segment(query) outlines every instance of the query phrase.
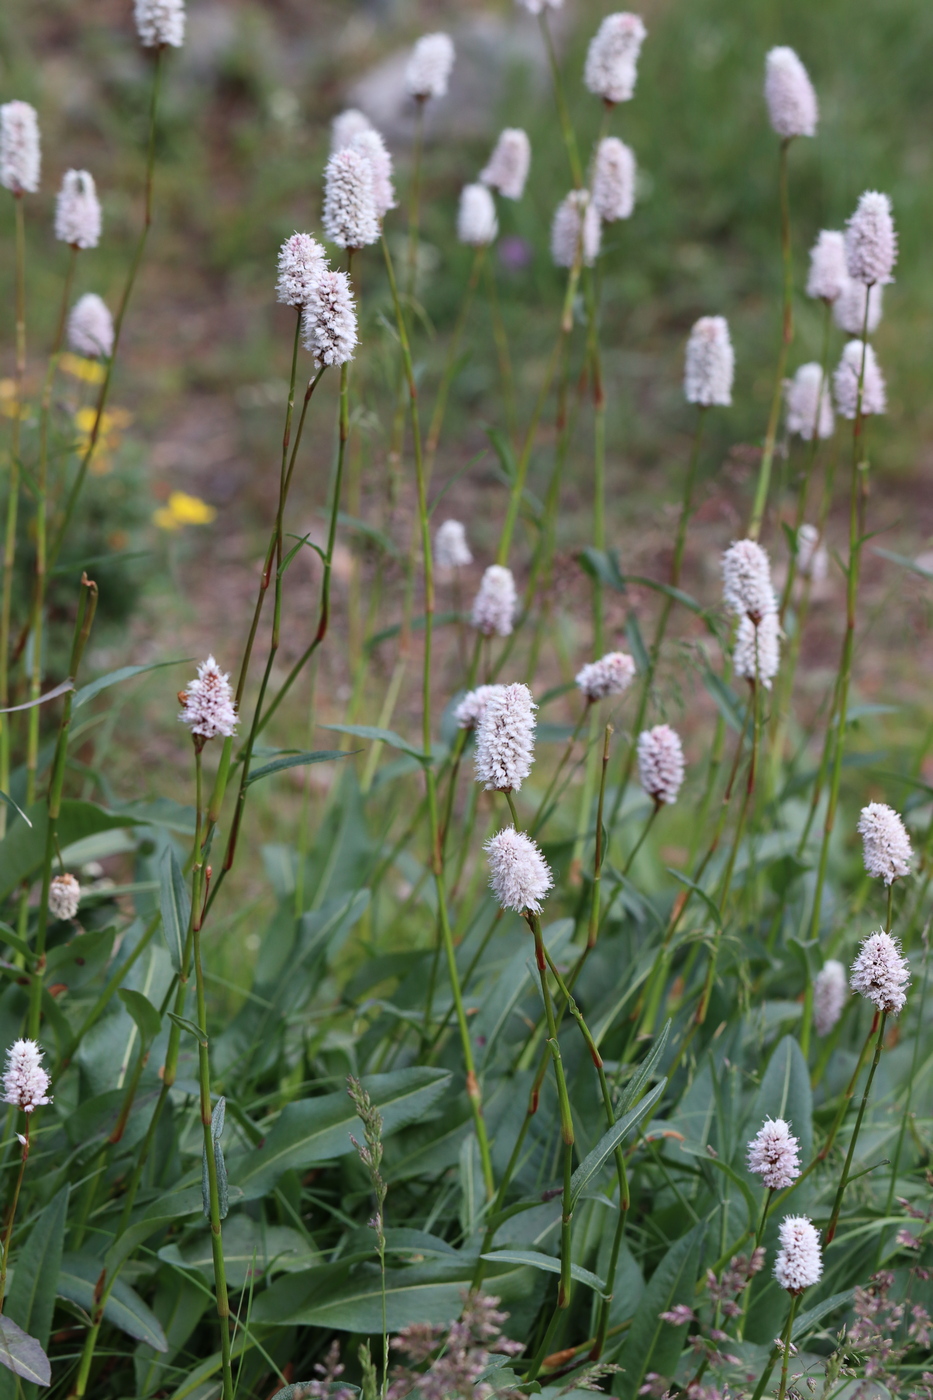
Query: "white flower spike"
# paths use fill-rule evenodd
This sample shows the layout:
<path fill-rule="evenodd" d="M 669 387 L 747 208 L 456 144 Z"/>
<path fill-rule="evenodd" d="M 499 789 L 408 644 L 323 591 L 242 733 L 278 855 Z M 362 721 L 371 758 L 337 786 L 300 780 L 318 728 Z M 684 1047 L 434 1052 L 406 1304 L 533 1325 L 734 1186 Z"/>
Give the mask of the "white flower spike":
<path fill-rule="evenodd" d="M 335 153 L 329 158 L 325 171 L 325 193 L 322 223 L 326 237 L 342 248 L 357 250 L 377 242 L 380 236 L 379 220 L 377 213 L 372 166 L 370 159 L 354 149 L 346 148 Z"/>
<path fill-rule="evenodd" d="M 501 133 L 486 166 L 480 174 L 479 179 L 483 184 L 497 190 L 504 197 L 516 201 L 522 198 L 530 167 L 531 149 L 529 138 L 524 130 L 516 128 L 506 128 Z"/>
<path fill-rule="evenodd" d="M 355 306 L 349 276 L 344 272 L 329 271 L 322 274 L 313 287 L 302 317 L 303 344 L 313 354 L 316 366 L 340 366 L 352 360 L 358 338 Z"/>
<path fill-rule="evenodd" d="M 666 724 L 660 724 L 639 734 L 637 746 L 639 774 L 641 785 L 647 794 L 658 804 L 674 804 L 684 779 L 685 763 L 680 737 L 673 728 Z"/>
<path fill-rule="evenodd" d="M 748 1145 L 747 1164 L 749 1171 L 761 1176 L 764 1186 L 770 1190 L 783 1190 L 792 1185 L 800 1174 L 799 1151 L 799 1140 L 791 1134 L 789 1125 L 785 1120 L 768 1118 Z"/>
<path fill-rule="evenodd" d="M 629 147 L 616 137 L 607 137 L 598 144 L 594 165 L 592 183 L 592 201 L 601 219 L 606 223 L 631 218 L 635 202 L 636 162 L 634 154 Z"/>
<path fill-rule="evenodd" d="M 70 170 L 65 173 L 57 198 L 55 222 L 55 235 L 57 239 L 77 249 L 85 250 L 95 248 L 100 241 L 102 220 L 100 203 L 97 196 L 94 179 L 89 172 L 82 170 Z"/>
<path fill-rule="evenodd" d="M 852 965 L 850 983 L 852 990 L 870 1000 L 878 1010 L 897 1016 L 906 1003 L 906 988 L 910 979 L 909 963 L 901 954 L 899 943 L 883 930 L 871 934 L 862 944 L 858 956 Z"/>
<path fill-rule="evenodd" d="M 589 91 L 610 105 L 630 100 L 633 95 L 637 77 L 637 62 L 647 32 L 641 17 L 633 13 L 624 12 L 605 16 L 589 47 L 584 72 L 584 82 Z"/>
<path fill-rule="evenodd" d="M 535 721 L 534 712 L 536 708 L 529 688 L 520 683 L 500 687 L 486 697 L 486 704 L 476 729 L 476 744 L 474 762 L 476 779 L 488 790 L 518 791 L 530 773 L 534 755 Z"/>
<path fill-rule="evenodd" d="M 144 47 L 181 47 L 184 41 L 185 27 L 185 0 L 135 0 L 134 14 L 139 38 Z"/>
<path fill-rule="evenodd" d="M 17 195 L 36 192 L 39 187 L 41 161 L 38 119 L 36 111 L 30 104 L 20 101 L 11 101 L 0 106 L 0 184 Z"/>
<path fill-rule="evenodd" d="M 839 1021 L 848 993 L 846 971 L 842 963 L 834 959 L 828 959 L 816 977 L 814 983 L 813 1018 L 817 1034 L 822 1037 L 826 1036 Z"/>
<path fill-rule="evenodd" d="M 765 97 L 772 129 L 785 140 L 798 136 L 811 137 L 815 135 L 818 118 L 818 107 L 816 95 L 806 69 L 792 48 L 782 46 L 771 49 L 766 58 Z"/>
<path fill-rule="evenodd" d="M 579 257 L 584 266 L 592 266 L 599 254 L 601 241 L 601 225 L 598 210 L 586 190 L 574 190 L 569 193 L 555 211 L 551 232 L 551 251 L 554 265 L 564 268 L 572 268 Z"/>
<path fill-rule="evenodd" d="M 488 854 L 490 875 L 489 885 L 502 908 L 521 913 L 528 911 L 535 914 L 541 913 L 541 902 L 553 885 L 553 877 L 545 859 L 534 841 L 524 833 L 509 827 L 496 834 L 484 847 Z"/>
<path fill-rule="evenodd" d="M 279 252 L 276 291 L 277 299 L 280 303 L 300 309 L 307 305 L 313 290 L 322 274 L 327 270 L 328 263 L 324 247 L 309 234 L 296 232 L 286 239 Z"/>
<path fill-rule="evenodd" d="M 861 810 L 857 829 L 863 840 L 863 854 L 865 870 L 872 878 L 882 878 L 887 887 L 896 879 L 909 875 L 912 855 L 911 843 L 902 819 L 896 811 L 886 804 L 871 802 Z"/>
<path fill-rule="evenodd" d="M 81 891 L 79 882 L 73 874 L 65 873 L 51 878 L 48 897 L 48 910 L 54 918 L 69 922 L 75 918 L 80 903 Z"/>
<path fill-rule="evenodd" d="M 517 603 L 517 596 L 512 571 L 505 567 L 494 565 L 486 569 L 472 607 L 471 622 L 487 638 L 495 633 L 504 637 L 511 634 Z"/>
<path fill-rule="evenodd" d="M 114 330 L 112 315 L 103 300 L 96 293 L 86 293 L 76 302 L 69 315 L 67 331 L 69 345 L 73 351 L 88 358 L 109 357 L 113 350 Z"/>
<path fill-rule="evenodd" d="M 594 662 L 586 664 L 576 675 L 575 681 L 583 696 L 591 703 L 612 695 L 622 694 L 628 687 L 634 678 L 636 670 L 634 660 L 625 652 L 611 652 Z"/>
<path fill-rule="evenodd" d="M 424 102 L 432 98 L 440 98 L 446 95 L 455 56 L 453 43 L 447 33 L 434 33 L 420 37 L 414 46 L 405 72 L 405 82 L 407 93 L 418 101 Z"/>
<path fill-rule="evenodd" d="M 436 531 L 434 542 L 434 555 L 436 566 L 449 569 L 465 567 L 472 563 L 473 557 L 468 544 L 464 525 L 456 520 L 450 519 L 443 522 Z"/>
<path fill-rule="evenodd" d="M 460 242 L 475 248 L 489 246 L 495 239 L 498 232 L 498 225 L 494 201 L 486 185 L 478 183 L 467 184 L 462 190 L 459 204 L 457 226 L 457 235 Z"/>
<path fill-rule="evenodd" d="M 734 373 L 734 355 L 727 320 L 720 316 L 707 316 L 699 319 L 694 325 L 687 343 L 685 359 L 684 393 L 687 401 L 705 407 L 731 405 Z"/>
<path fill-rule="evenodd" d="M 21 1109 L 28 1114 L 52 1101 L 47 1093 L 50 1083 L 50 1077 L 41 1063 L 44 1052 L 35 1041 L 28 1039 L 19 1039 L 9 1048 L 3 1079 L 3 1101 Z"/>
<path fill-rule="evenodd" d="M 178 696 L 184 708 L 178 717 L 191 731 L 192 735 L 205 741 L 218 736 L 230 737 L 235 733 L 238 720 L 228 675 L 220 670 L 212 655 L 198 666 L 197 678 Z"/>
<path fill-rule="evenodd" d="M 822 1263 L 819 1236 L 811 1221 L 805 1216 L 786 1216 L 778 1229 L 781 1246 L 776 1259 L 774 1275 L 780 1286 L 793 1294 L 798 1294 L 817 1283 L 822 1275 Z"/>

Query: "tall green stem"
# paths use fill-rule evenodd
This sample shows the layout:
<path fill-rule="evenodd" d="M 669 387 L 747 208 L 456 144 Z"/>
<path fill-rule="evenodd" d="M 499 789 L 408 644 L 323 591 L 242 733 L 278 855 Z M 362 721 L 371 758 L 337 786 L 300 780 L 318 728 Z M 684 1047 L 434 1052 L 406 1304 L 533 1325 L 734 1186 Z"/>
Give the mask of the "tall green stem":
<path fill-rule="evenodd" d="M 9 668 L 13 579 L 17 538 L 17 526 L 20 480 L 20 442 L 26 360 L 25 249 L 25 226 L 23 196 L 20 192 L 14 196 L 15 224 L 15 329 L 16 349 L 13 409 L 10 444 L 10 466 L 4 552 L 2 595 L 0 602 L 0 708 L 5 709 L 9 704 L 10 687 Z M 0 791 L 10 793 L 11 717 L 3 713 L 0 717 Z M 0 838 L 4 834 L 6 826 L 6 805 L 0 803 Z"/>
<path fill-rule="evenodd" d="M 27 1113 L 25 1117 L 25 1132 L 23 1136 L 20 1166 L 9 1211 L 2 1244 L 2 1257 L 0 1257 L 0 1315 L 5 1300 L 10 1247 L 17 1208 L 30 1147 L 29 1136 L 31 1115 Z"/>
<path fill-rule="evenodd" d="M 790 1308 L 783 1336 L 781 1379 L 778 1395 L 778 1400 L 784 1400 L 787 1392 L 788 1370 L 791 1353 L 791 1343 L 794 1320 L 799 1299 L 799 1294 L 793 1294 L 791 1298 Z"/>
<path fill-rule="evenodd" d="M 793 278 L 788 181 L 788 156 L 791 137 L 781 141 L 779 164 L 781 239 L 783 270 L 783 301 L 782 334 L 771 404 L 748 536 L 756 540 L 760 532 L 766 506 L 782 398 L 788 351 L 793 338 Z"/>
<path fill-rule="evenodd" d="M 834 1238 L 857 1142 L 875 1074 L 880 1060 L 887 1018 L 887 1011 L 882 1011 L 879 1023 L 873 1058 L 850 1141 L 839 1185 L 834 1202 L 830 1220 L 824 1236 L 824 1245 L 828 1246 Z"/>

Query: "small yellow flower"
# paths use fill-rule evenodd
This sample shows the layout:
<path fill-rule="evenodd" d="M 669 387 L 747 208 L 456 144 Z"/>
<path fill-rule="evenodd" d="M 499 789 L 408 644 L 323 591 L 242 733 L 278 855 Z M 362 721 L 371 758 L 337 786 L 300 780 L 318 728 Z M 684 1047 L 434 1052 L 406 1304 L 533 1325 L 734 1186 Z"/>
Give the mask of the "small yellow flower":
<path fill-rule="evenodd" d="M 170 494 L 167 506 L 158 508 L 153 514 L 153 522 L 158 528 L 171 531 L 190 524 L 199 525 L 211 523 L 216 517 L 216 509 L 201 499 L 179 491 L 174 491 Z"/>
<path fill-rule="evenodd" d="M 63 371 L 77 378 L 89 383 L 100 383 L 105 379 L 106 369 L 99 361 L 83 357 L 71 352 L 66 352 L 61 355 L 59 363 Z"/>
<path fill-rule="evenodd" d="M 16 382 L 10 378 L 0 379 L 0 413 L 9 418 L 17 418 L 16 395 Z M 29 405 L 24 404 L 20 406 L 18 417 L 22 419 L 28 417 Z"/>

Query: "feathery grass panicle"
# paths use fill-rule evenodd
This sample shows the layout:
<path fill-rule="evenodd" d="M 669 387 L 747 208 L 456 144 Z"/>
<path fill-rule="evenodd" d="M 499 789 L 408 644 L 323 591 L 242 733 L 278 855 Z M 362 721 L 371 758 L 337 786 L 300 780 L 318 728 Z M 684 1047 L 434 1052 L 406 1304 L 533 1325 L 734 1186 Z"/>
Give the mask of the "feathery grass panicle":
<path fill-rule="evenodd" d="M 897 237 L 894 225 L 890 198 L 885 194 L 875 191 L 866 191 L 861 196 L 855 211 L 848 221 L 845 235 L 847 267 L 850 277 L 867 285 L 876 284 L 883 285 L 893 281 L 893 268 L 897 259 Z"/>
<path fill-rule="evenodd" d="M 184 41 L 186 16 L 184 0 L 135 0 L 134 15 L 139 38 L 144 47 L 181 47 Z"/>
<path fill-rule="evenodd" d="M 845 287 L 833 304 L 833 318 L 837 326 L 848 334 L 860 337 L 865 326 L 866 299 L 868 304 L 867 334 L 873 334 L 880 323 L 883 307 L 883 285 L 878 283 L 868 287 L 863 283 L 847 277 Z"/>
<path fill-rule="evenodd" d="M 101 209 L 93 177 L 87 170 L 71 170 L 65 172 L 56 202 L 55 235 L 57 239 L 75 248 L 83 250 L 95 248 L 100 241 L 102 220 Z"/>
<path fill-rule="evenodd" d="M 219 736 L 229 737 L 235 733 L 238 721 L 228 674 L 222 672 L 211 655 L 198 666 L 197 676 L 179 696 L 184 709 L 177 718 L 190 729 L 192 735 L 206 740 Z"/>
<path fill-rule="evenodd" d="M 638 57 L 647 32 L 641 17 L 633 13 L 621 12 L 605 16 L 589 46 L 584 71 L 584 82 L 590 92 L 612 105 L 631 100 L 636 86 Z"/>
<path fill-rule="evenodd" d="M 508 827 L 499 832 L 483 846 L 488 855 L 490 876 L 489 885 L 501 907 L 521 914 L 528 911 L 537 915 L 541 912 L 541 903 L 553 885 L 553 878 L 549 867 L 535 842 L 524 833 Z"/>
<path fill-rule="evenodd" d="M 3 1101 L 20 1109 L 29 1114 L 38 1107 L 53 1102 L 47 1093 L 50 1083 L 50 1077 L 41 1063 L 44 1052 L 35 1040 L 19 1039 L 7 1050 L 7 1060 L 3 1078 Z"/>
<path fill-rule="evenodd" d="M 584 665 L 575 677 L 576 684 L 586 699 L 591 703 L 612 695 L 622 694 L 632 682 L 637 671 L 632 656 L 620 651 L 608 653 L 598 660 Z"/>
<path fill-rule="evenodd" d="M 887 412 L 886 385 L 872 346 L 859 340 L 850 340 L 844 347 L 842 356 L 833 376 L 833 385 L 837 411 L 846 419 L 855 419 L 859 406 L 859 382 L 864 357 L 864 368 L 861 397 L 861 414 L 866 415 L 878 415 Z"/>
<path fill-rule="evenodd" d="M 405 87 L 409 95 L 420 101 L 446 96 L 455 56 L 454 44 L 446 33 L 439 32 L 421 36 L 414 45 L 405 72 Z"/>
<path fill-rule="evenodd" d="M 733 670 L 737 677 L 759 682 L 769 691 L 780 667 L 780 626 L 777 612 L 773 611 L 764 615 L 757 623 L 747 614 L 742 615 L 737 628 L 733 654 Z"/>
<path fill-rule="evenodd" d="M 817 1283 L 822 1275 L 822 1262 L 819 1236 L 809 1217 L 788 1215 L 784 1217 L 779 1228 L 780 1248 L 775 1262 L 774 1275 L 780 1286 L 793 1294 L 798 1294 Z"/>
<path fill-rule="evenodd" d="M 484 716 L 489 700 L 502 694 L 505 687 L 499 683 L 480 686 L 466 693 L 453 712 L 453 717 L 458 727 L 464 729 L 475 729 Z"/>
<path fill-rule="evenodd" d="M 486 696 L 482 714 L 477 724 L 474 763 L 476 780 L 488 790 L 517 792 L 530 773 L 534 758 L 535 720 L 535 706 L 530 689 L 521 682 L 491 689 L 493 693 Z"/>
<path fill-rule="evenodd" d="M 313 354 L 316 366 L 340 366 L 352 360 L 354 350 L 358 342 L 355 305 L 349 276 L 346 272 L 326 271 L 318 279 L 312 289 L 302 317 L 303 344 Z"/>
<path fill-rule="evenodd" d="M 846 258 L 845 236 L 842 232 L 833 230 L 822 230 L 810 251 L 810 264 L 806 292 L 809 297 L 832 303 L 844 292 L 849 280 Z"/>
<path fill-rule="evenodd" d="M 52 878 L 49 885 L 48 902 L 49 912 L 54 918 L 65 921 L 73 920 L 77 913 L 81 897 L 81 887 L 76 877 L 69 873 L 63 873 Z"/>
<path fill-rule="evenodd" d="M 513 574 L 507 567 L 492 565 L 485 570 L 472 607 L 471 620 L 474 627 L 487 637 L 495 633 L 503 637 L 511 635 L 517 603 L 517 596 Z"/>
<path fill-rule="evenodd" d="M 381 224 L 389 211 L 397 206 L 394 187 L 392 182 L 393 168 L 392 158 L 379 131 L 372 126 L 356 133 L 348 144 L 348 148 L 360 155 L 370 163 L 373 186 L 373 196 L 377 218 Z"/>
<path fill-rule="evenodd" d="M 826 578 L 828 571 L 828 554 L 825 544 L 820 542 L 820 533 L 817 527 L 804 521 L 798 529 L 796 544 L 797 571 L 802 577 L 809 578 L 814 582 L 821 582 Z"/>
<path fill-rule="evenodd" d="M 479 175 L 479 181 L 496 190 L 504 197 L 516 201 L 521 199 L 530 169 L 531 149 L 530 141 L 525 131 L 518 128 L 505 128 L 500 134 L 487 164 Z"/>
<path fill-rule="evenodd" d="M 813 1015 L 815 1028 L 818 1036 L 825 1037 L 839 1021 L 848 993 L 848 983 L 844 965 L 836 959 L 827 959 L 814 981 Z"/>
<path fill-rule="evenodd" d="M 457 235 L 460 242 L 475 247 L 489 246 L 495 239 L 498 232 L 498 223 L 494 201 L 488 189 L 484 184 L 474 183 L 465 186 L 461 192 L 458 211 L 457 226 Z"/>
<path fill-rule="evenodd" d="M 727 321 L 723 316 L 704 316 L 695 322 L 687 343 L 685 357 L 684 392 L 687 401 L 703 406 L 731 406 L 734 372 L 734 354 Z"/>
<path fill-rule="evenodd" d="M 278 276 L 276 284 L 277 302 L 297 308 L 306 306 L 317 282 L 329 265 L 323 246 L 309 234 L 295 232 L 281 244 L 278 260 Z"/>
<path fill-rule="evenodd" d="M 765 97 L 772 129 L 785 140 L 798 136 L 814 137 L 819 116 L 816 95 L 806 69 L 794 50 L 785 46 L 779 46 L 770 50 L 766 58 Z"/>
<path fill-rule="evenodd" d="M 551 233 L 551 251 L 554 264 L 558 267 L 571 269 L 580 256 L 583 266 L 592 266 L 598 257 L 601 243 L 601 225 L 599 213 L 587 190 L 581 189 L 571 191 L 558 206 L 553 219 Z"/>
<path fill-rule="evenodd" d="M 723 598 L 727 607 L 738 616 L 747 615 L 755 622 L 777 611 L 777 604 L 771 580 L 770 563 L 767 552 L 754 540 L 744 539 L 733 543 L 722 555 Z"/>
<path fill-rule="evenodd" d="M 815 361 L 799 366 L 792 380 L 785 382 L 785 393 L 787 412 L 786 422 L 789 433 L 798 435 L 806 441 L 811 441 L 815 435 L 823 440 L 831 437 L 834 430 L 834 416 L 828 381 L 828 376 L 824 377 L 821 365 Z"/>
<path fill-rule="evenodd" d="M 783 1190 L 792 1185 L 800 1174 L 799 1152 L 799 1140 L 791 1134 L 789 1124 L 782 1117 L 774 1120 L 769 1117 L 748 1144 L 747 1153 L 747 1165 L 750 1172 L 760 1175 L 764 1186 L 770 1190 Z"/>
<path fill-rule="evenodd" d="M 30 104 L 17 100 L 0 105 L 0 184 L 15 194 L 34 193 L 39 189 L 41 163 L 40 140 L 37 111 Z"/>
<path fill-rule="evenodd" d="M 606 137 L 598 144 L 595 156 L 592 180 L 592 201 L 601 219 L 606 222 L 628 219 L 634 210 L 636 185 L 636 159 L 631 149 L 617 137 Z"/>
<path fill-rule="evenodd" d="M 95 293 L 86 293 L 80 297 L 71 310 L 67 325 L 68 343 L 73 351 L 88 358 L 109 357 L 113 350 L 114 328 L 112 315 L 101 297 Z"/>
<path fill-rule="evenodd" d="M 451 569 L 469 566 L 474 560 L 468 544 L 465 527 L 460 521 L 448 519 L 439 526 L 435 534 L 434 545 L 434 561 L 438 568 Z"/>
<path fill-rule="evenodd" d="M 349 146 L 352 142 L 355 136 L 372 128 L 372 124 L 365 114 L 354 108 L 349 108 L 336 115 L 331 121 L 331 135 L 330 154 L 334 153 Z"/>
<path fill-rule="evenodd" d="M 656 803 L 669 804 L 675 803 L 684 779 L 685 763 L 680 737 L 672 727 L 666 724 L 660 724 L 644 731 L 638 736 L 637 747 L 639 777 L 642 788 Z"/>
<path fill-rule="evenodd" d="M 912 855 L 911 843 L 902 819 L 896 811 L 886 804 L 871 802 L 862 809 L 857 827 L 863 841 L 863 855 L 865 870 L 873 878 L 882 878 L 886 886 L 909 874 Z"/>
<path fill-rule="evenodd" d="M 873 933 L 862 942 L 858 955 L 852 965 L 850 983 L 851 989 L 873 1003 L 878 1010 L 896 1016 L 904 1007 L 907 999 L 905 989 L 910 983 L 909 962 L 902 956 L 899 943 L 888 933 L 882 930 Z"/>
<path fill-rule="evenodd" d="M 368 158 L 356 150 L 346 147 L 330 156 L 325 169 L 325 191 L 322 224 L 326 237 L 340 247 L 357 250 L 377 242 L 380 236 L 379 220 L 377 215 L 372 165 Z"/>

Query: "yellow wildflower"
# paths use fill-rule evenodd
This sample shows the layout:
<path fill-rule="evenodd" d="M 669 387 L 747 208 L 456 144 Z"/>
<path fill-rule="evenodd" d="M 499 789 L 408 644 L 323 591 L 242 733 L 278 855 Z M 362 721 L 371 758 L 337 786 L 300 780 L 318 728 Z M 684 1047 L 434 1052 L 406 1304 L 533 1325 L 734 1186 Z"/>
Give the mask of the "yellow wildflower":
<path fill-rule="evenodd" d="M 216 509 L 212 506 L 199 498 L 180 491 L 174 491 L 170 494 L 167 506 L 158 508 L 153 514 L 153 522 L 159 529 L 174 530 L 189 524 L 199 525 L 211 523 L 216 517 Z"/>

